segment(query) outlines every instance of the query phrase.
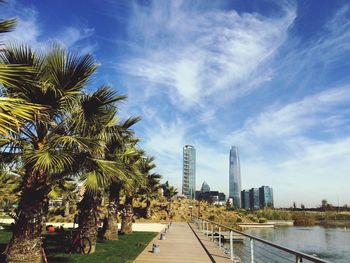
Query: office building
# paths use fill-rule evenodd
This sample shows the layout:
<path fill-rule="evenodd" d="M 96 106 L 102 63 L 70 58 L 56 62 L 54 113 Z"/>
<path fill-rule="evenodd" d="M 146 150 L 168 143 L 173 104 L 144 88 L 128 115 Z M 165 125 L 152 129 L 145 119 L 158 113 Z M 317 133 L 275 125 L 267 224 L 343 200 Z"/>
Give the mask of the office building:
<path fill-rule="evenodd" d="M 249 191 L 250 207 L 251 210 L 258 210 L 260 207 L 260 197 L 259 188 L 251 188 Z"/>
<path fill-rule="evenodd" d="M 274 206 L 273 195 L 273 190 L 271 187 L 267 186 L 262 186 L 258 188 L 252 188 L 249 190 L 245 190 L 241 191 L 242 207 L 243 208 L 248 210 L 254 210 L 261 209 Z"/>
<path fill-rule="evenodd" d="M 233 206 L 236 208 L 241 208 L 241 181 L 240 166 L 240 162 L 239 157 L 238 148 L 234 146 L 233 145 L 230 151 L 229 168 L 229 197 L 233 198 Z"/>
<path fill-rule="evenodd" d="M 273 190 L 271 187 L 267 186 L 263 186 L 259 188 L 259 192 L 260 208 L 273 207 L 274 207 L 273 196 Z"/>
<path fill-rule="evenodd" d="M 242 208 L 247 209 L 247 210 L 250 209 L 250 197 L 249 190 L 244 190 L 242 191 L 241 192 L 241 200 Z"/>
<path fill-rule="evenodd" d="M 196 161 L 196 152 L 194 147 L 190 145 L 185 145 L 183 148 L 183 175 L 182 190 L 182 194 L 188 198 L 190 199 L 194 199 L 195 193 L 195 189 Z"/>

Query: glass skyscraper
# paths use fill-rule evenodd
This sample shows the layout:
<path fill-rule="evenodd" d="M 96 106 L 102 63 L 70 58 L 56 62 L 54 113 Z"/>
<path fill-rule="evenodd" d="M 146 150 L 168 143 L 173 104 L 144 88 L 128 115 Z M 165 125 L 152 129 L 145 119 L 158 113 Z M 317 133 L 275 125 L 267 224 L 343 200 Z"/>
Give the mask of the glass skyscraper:
<path fill-rule="evenodd" d="M 196 160 L 196 152 L 194 147 L 190 145 L 185 145 L 183 148 L 183 175 L 182 190 L 182 194 L 186 196 L 186 197 L 190 199 L 194 199 L 195 195 L 195 188 Z"/>
<path fill-rule="evenodd" d="M 232 146 L 230 151 L 229 168 L 229 197 L 233 198 L 233 206 L 236 208 L 241 208 L 241 181 L 240 166 L 240 162 L 239 157 L 238 148 L 234 146 Z"/>
<path fill-rule="evenodd" d="M 263 209 L 267 207 L 274 207 L 273 194 L 273 190 L 271 187 L 267 186 L 262 186 L 258 188 L 252 188 L 249 190 L 245 190 L 241 191 L 242 204 L 242 208 L 252 210 Z"/>
<path fill-rule="evenodd" d="M 259 188 L 259 194 L 260 204 L 260 208 L 270 207 L 274 207 L 273 196 L 273 190 L 271 187 L 267 186 L 263 186 Z"/>

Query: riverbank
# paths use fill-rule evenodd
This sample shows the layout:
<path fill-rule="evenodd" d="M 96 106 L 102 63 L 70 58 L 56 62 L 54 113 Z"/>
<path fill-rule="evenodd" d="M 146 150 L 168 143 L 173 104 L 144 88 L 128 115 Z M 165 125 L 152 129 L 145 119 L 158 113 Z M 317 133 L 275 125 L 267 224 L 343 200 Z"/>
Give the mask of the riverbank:
<path fill-rule="evenodd" d="M 319 225 L 326 227 L 346 227 L 350 228 L 350 220 L 320 220 L 316 221 L 316 224 Z"/>

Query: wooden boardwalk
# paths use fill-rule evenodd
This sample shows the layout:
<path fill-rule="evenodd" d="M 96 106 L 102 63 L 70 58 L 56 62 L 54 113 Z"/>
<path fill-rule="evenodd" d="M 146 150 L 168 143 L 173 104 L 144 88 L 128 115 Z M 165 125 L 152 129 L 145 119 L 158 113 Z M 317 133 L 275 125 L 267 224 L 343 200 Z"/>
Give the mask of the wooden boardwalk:
<path fill-rule="evenodd" d="M 154 239 L 136 259 L 134 262 L 138 263 L 169 262 L 190 262 L 194 263 L 219 262 L 231 262 L 229 258 L 220 250 L 211 243 L 209 242 L 202 242 L 208 240 L 202 233 L 196 231 L 195 227 L 191 226 L 187 223 L 182 222 L 178 223 L 174 222 L 171 226 L 165 237 L 165 240 L 159 240 L 159 235 Z M 160 253 L 152 253 L 152 247 L 154 243 L 160 246 Z M 210 246 L 207 248 L 203 247 Z"/>

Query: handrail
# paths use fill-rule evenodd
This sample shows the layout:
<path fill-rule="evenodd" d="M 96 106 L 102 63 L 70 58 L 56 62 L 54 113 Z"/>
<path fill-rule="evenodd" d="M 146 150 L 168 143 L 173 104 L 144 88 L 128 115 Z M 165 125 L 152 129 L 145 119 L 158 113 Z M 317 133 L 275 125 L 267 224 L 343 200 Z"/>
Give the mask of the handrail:
<path fill-rule="evenodd" d="M 195 215 L 191 216 L 198 219 L 229 230 L 241 235 L 248 237 L 251 239 L 256 240 L 263 243 L 278 249 L 280 249 L 291 254 L 293 254 L 298 257 L 309 260 L 313 262 L 320 263 L 329 263 L 329 262 L 310 255 L 285 247 L 257 237 L 250 235 L 232 228 L 222 224 L 216 223 L 212 221 L 206 219 L 200 218 Z"/>

